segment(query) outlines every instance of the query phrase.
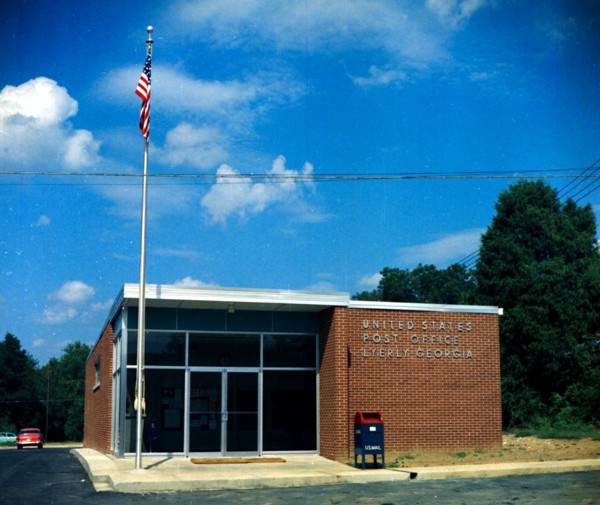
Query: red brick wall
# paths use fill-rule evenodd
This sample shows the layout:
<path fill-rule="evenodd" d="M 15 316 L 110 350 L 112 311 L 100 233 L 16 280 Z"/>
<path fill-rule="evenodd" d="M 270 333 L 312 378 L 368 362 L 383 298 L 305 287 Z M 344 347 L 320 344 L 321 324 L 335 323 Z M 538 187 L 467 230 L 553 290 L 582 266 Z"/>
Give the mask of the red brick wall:
<path fill-rule="evenodd" d="M 83 443 L 84 447 L 96 449 L 104 453 L 110 453 L 111 431 L 112 394 L 113 343 L 114 334 L 112 326 L 108 324 L 86 363 L 85 385 L 84 439 Z M 100 384 L 96 387 L 96 365 L 100 360 Z"/>
<path fill-rule="evenodd" d="M 499 337 L 497 314 L 396 311 L 336 308 L 323 313 L 321 332 L 320 399 L 320 452 L 324 456 L 336 459 L 350 459 L 354 453 L 353 421 L 356 410 L 381 411 L 383 415 L 386 453 L 399 453 L 419 449 L 444 450 L 501 448 L 502 442 Z"/>
<path fill-rule="evenodd" d="M 320 418 L 320 451 L 323 456 L 335 458 L 346 454 L 348 442 L 344 436 L 344 430 L 339 428 L 347 425 L 348 402 L 347 387 L 348 383 L 347 352 L 346 332 L 342 326 L 341 318 L 335 316 L 335 309 L 328 309 L 320 315 L 320 348 L 319 355 L 320 359 L 319 388 Z"/>

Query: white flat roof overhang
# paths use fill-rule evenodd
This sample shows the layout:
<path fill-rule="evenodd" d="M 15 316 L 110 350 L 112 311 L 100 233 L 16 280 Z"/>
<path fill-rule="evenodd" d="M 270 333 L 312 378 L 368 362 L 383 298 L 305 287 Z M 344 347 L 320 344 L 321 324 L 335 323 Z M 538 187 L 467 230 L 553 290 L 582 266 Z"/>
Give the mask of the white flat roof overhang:
<path fill-rule="evenodd" d="M 175 286 L 150 284 L 145 286 L 145 301 L 146 307 L 180 308 L 193 309 L 228 309 L 232 306 L 235 310 L 290 311 L 317 312 L 333 306 L 348 306 L 349 297 L 347 293 L 331 292 L 316 292 L 285 290 L 273 290 L 205 287 L 199 288 L 184 288 Z M 139 306 L 139 284 L 125 284 L 123 288 L 122 306 Z"/>
<path fill-rule="evenodd" d="M 241 310 L 295 312 L 319 312 L 330 307 L 344 307 L 355 309 L 403 311 L 443 312 L 490 314 L 501 315 L 503 310 L 493 306 L 455 305 L 351 300 L 348 293 L 338 292 L 317 292 L 290 290 L 251 289 L 237 288 L 205 287 L 198 288 L 169 285 L 147 284 L 145 288 L 145 307 L 225 310 L 236 311 Z M 122 307 L 137 307 L 139 303 L 139 284 L 124 284 L 111 309 L 108 321 L 112 320 Z"/>

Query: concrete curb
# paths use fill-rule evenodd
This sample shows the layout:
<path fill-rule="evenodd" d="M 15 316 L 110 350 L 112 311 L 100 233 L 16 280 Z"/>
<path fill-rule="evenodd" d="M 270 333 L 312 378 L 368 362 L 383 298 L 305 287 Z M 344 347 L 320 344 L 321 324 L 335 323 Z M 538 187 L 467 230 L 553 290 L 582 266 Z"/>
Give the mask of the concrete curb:
<path fill-rule="evenodd" d="M 359 484 L 398 481 L 495 477 L 506 476 L 589 471 L 600 471 L 600 459 L 588 460 L 467 465 L 444 467 L 395 468 L 362 470 L 315 455 L 297 456 L 285 456 L 286 463 L 195 465 L 187 458 L 157 456 L 144 458 L 144 469 L 134 469 L 134 462 L 131 458 L 122 459 L 102 454 L 94 449 L 71 449 L 80 462 L 97 491 L 115 491 L 125 493 L 149 493 L 208 490 L 228 490 L 297 487 L 343 484 Z"/>
<path fill-rule="evenodd" d="M 420 480 L 499 477 L 508 476 L 561 473 L 591 471 L 600 471 L 600 459 L 588 459 L 586 460 L 576 460 L 522 463 L 507 463 L 451 466 L 445 467 L 422 467 L 407 469 L 398 469 L 398 471 L 409 472 L 413 478 Z"/>

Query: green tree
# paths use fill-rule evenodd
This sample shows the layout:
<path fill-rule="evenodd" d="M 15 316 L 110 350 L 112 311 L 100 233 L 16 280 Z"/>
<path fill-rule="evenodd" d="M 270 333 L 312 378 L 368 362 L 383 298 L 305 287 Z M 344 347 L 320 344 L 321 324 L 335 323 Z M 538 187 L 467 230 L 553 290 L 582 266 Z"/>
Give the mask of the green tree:
<path fill-rule="evenodd" d="M 39 374 L 40 389 L 44 390 L 49 397 L 48 426 L 48 437 L 53 440 L 83 440 L 84 407 L 85 369 L 86 359 L 90 351 L 90 347 L 80 342 L 76 342 L 66 346 L 60 359 L 52 358 L 47 365 L 41 368 Z"/>
<path fill-rule="evenodd" d="M 420 264 L 413 270 L 385 267 L 382 271 L 379 285 L 374 291 L 360 293 L 354 296 L 355 299 L 364 300 L 373 300 L 397 302 L 455 304 L 471 304 L 474 298 L 476 285 L 470 271 L 461 265 L 454 264 L 445 269 L 438 269 L 433 265 L 424 265 Z"/>
<path fill-rule="evenodd" d="M 594 393 L 595 383 L 584 385 L 583 377 L 589 378 L 589 367 L 595 360 L 589 355 L 594 346 L 589 343 L 598 332 L 600 292 L 600 258 L 596 236 L 595 218 L 591 206 L 579 207 L 571 201 L 561 204 L 555 190 L 542 182 L 519 182 L 500 195 L 492 224 L 483 236 L 476 274 L 481 302 L 503 307 L 505 311 L 500 327 L 504 423 L 508 425 L 517 425 L 529 422 L 537 416 L 549 415 L 558 404 L 564 406 L 566 397 L 575 403 L 586 403 Z"/>
<path fill-rule="evenodd" d="M 19 339 L 10 333 L 6 333 L 4 340 L 0 344 L 0 421 L 4 423 L 2 429 L 19 429 L 27 425 L 39 426 L 42 418 L 43 406 L 39 403 L 36 388 L 36 369 L 37 363 L 28 352 L 21 348 L 21 343 Z"/>

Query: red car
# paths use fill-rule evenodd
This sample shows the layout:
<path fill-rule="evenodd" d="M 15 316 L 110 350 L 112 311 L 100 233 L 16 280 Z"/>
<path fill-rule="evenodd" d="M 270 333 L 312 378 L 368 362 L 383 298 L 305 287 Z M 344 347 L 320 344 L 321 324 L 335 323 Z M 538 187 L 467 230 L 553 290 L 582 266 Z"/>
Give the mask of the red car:
<path fill-rule="evenodd" d="M 44 439 L 40 429 L 36 428 L 25 428 L 20 430 L 17 434 L 16 443 L 18 449 L 21 449 L 25 446 L 36 446 L 40 449 L 44 448 L 43 447 Z"/>

